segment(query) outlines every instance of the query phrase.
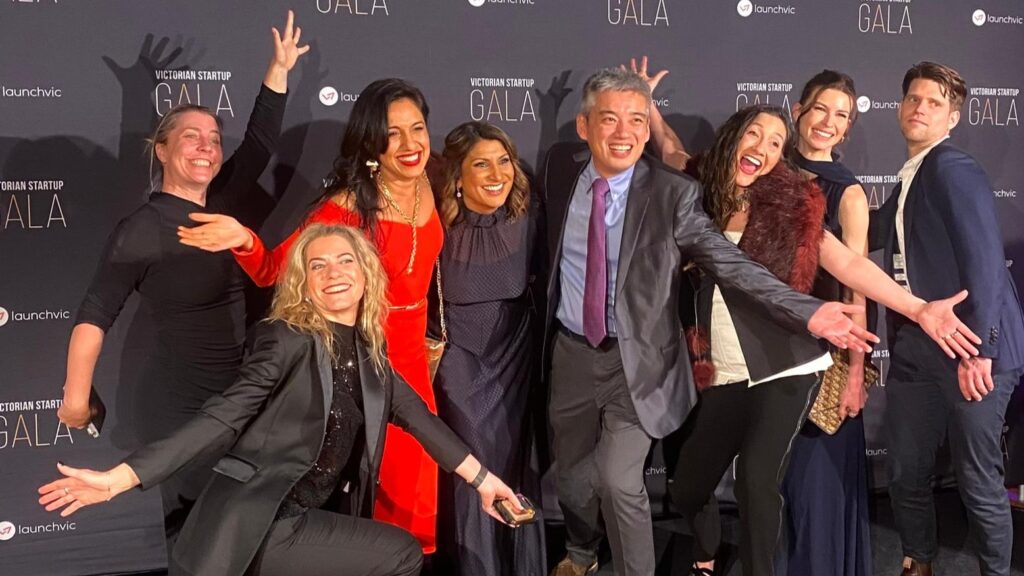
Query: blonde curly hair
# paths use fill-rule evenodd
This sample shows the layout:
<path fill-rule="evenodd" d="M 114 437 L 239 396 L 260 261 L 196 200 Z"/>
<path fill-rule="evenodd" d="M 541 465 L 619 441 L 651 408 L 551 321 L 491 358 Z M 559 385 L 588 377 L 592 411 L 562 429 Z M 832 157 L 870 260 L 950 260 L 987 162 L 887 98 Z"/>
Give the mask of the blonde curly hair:
<path fill-rule="evenodd" d="M 282 321 L 295 330 L 318 336 L 333 356 L 333 334 L 328 320 L 307 297 L 307 277 L 306 254 L 309 244 L 318 239 L 331 236 L 338 236 L 348 241 L 365 278 L 365 286 L 357 317 L 357 330 L 368 346 L 371 358 L 378 371 L 383 371 L 387 361 L 384 333 L 384 325 L 388 311 L 388 303 L 386 295 L 387 277 L 375 249 L 360 230 L 349 226 L 329 225 L 315 223 L 304 229 L 289 251 L 276 288 L 269 319 Z"/>

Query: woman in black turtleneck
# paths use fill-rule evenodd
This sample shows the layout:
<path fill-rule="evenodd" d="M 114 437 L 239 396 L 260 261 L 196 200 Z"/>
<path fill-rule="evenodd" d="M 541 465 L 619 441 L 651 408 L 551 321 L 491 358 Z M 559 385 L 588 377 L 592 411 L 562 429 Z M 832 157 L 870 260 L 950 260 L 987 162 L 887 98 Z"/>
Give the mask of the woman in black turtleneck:
<path fill-rule="evenodd" d="M 40 488 L 40 503 L 67 516 L 84 506 L 104 501 L 138 485 L 149 489 L 198 456 L 221 455 L 213 476 L 189 515 L 172 555 L 170 574 L 211 575 L 298 575 L 405 576 L 419 574 L 423 556 L 414 537 L 399 528 L 370 519 L 387 426 L 393 422 L 412 434 L 444 470 L 453 471 L 478 490 L 484 510 L 496 518 L 495 499 L 507 499 L 518 509 L 515 494 L 496 476 L 488 472 L 450 429 L 428 411 L 423 401 L 391 367 L 384 349 L 383 319 L 387 311 L 385 274 L 373 248 L 357 229 L 314 224 L 305 229 L 293 246 L 277 288 L 269 320 L 254 328 L 251 350 L 233 386 L 206 402 L 199 415 L 167 438 L 145 446 L 108 471 L 96 472 L 57 465 L 64 478 Z"/>

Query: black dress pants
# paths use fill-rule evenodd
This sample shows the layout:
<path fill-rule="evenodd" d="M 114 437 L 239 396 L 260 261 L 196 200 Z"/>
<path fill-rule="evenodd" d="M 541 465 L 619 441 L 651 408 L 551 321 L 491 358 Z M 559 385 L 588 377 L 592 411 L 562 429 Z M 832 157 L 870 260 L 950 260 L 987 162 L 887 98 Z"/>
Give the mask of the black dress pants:
<path fill-rule="evenodd" d="M 309 510 L 301 516 L 274 521 L 264 543 L 247 572 L 248 576 L 415 576 L 420 574 L 423 560 L 420 545 L 411 534 L 397 527 L 377 521 L 320 510 Z"/>
<path fill-rule="evenodd" d="M 684 425 L 679 459 L 669 489 L 673 502 L 693 528 L 696 542 L 695 559 L 701 561 L 712 559 L 720 542 L 720 526 L 717 504 L 713 497 L 714 490 L 736 457 L 737 462 L 735 491 L 741 518 L 740 557 L 744 576 L 769 576 L 773 574 L 773 559 L 782 527 L 783 499 L 779 490 L 785 475 L 791 444 L 803 423 L 819 377 L 812 374 L 784 378 L 748 387 L 748 381 L 713 387 L 705 391 Z"/>

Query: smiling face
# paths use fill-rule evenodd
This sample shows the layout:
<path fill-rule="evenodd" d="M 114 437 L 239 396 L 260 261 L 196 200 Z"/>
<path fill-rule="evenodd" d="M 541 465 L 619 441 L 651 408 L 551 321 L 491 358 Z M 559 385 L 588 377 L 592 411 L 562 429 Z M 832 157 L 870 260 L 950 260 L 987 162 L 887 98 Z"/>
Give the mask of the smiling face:
<path fill-rule="evenodd" d="M 906 139 L 910 156 L 915 155 L 946 135 L 956 126 L 960 118 L 960 112 L 952 108 L 948 95 L 943 93 L 941 85 L 933 80 L 918 78 L 910 83 L 898 112 L 901 129 Z"/>
<path fill-rule="evenodd" d="M 788 135 L 785 123 L 779 118 L 771 114 L 759 113 L 745 129 L 737 146 L 735 180 L 735 184 L 741 188 L 749 187 L 760 175 L 769 173 L 778 163 L 782 155 Z"/>
<path fill-rule="evenodd" d="M 365 278 L 363 270 L 349 241 L 341 236 L 334 235 L 318 238 L 310 242 L 306 250 L 304 259 L 306 272 L 306 295 L 317 310 L 325 317 L 332 321 L 348 325 L 355 325 L 358 318 L 359 307 L 365 288 Z"/>
<path fill-rule="evenodd" d="M 412 100 L 405 98 L 392 102 L 388 108 L 388 148 L 379 158 L 381 174 L 387 182 L 408 182 L 420 178 L 423 174 L 430 151 L 430 142 L 426 122 L 421 111 Z"/>
<path fill-rule="evenodd" d="M 505 203 L 511 191 L 515 176 L 515 168 L 510 154 L 500 141 L 484 139 L 475 143 L 461 163 L 461 176 L 457 182 L 463 193 L 463 201 L 468 209 L 481 214 L 491 214 Z"/>
<path fill-rule="evenodd" d="M 649 111 L 650 101 L 638 92 L 609 90 L 597 93 L 593 106 L 587 115 L 577 115 L 576 124 L 578 135 L 588 143 L 591 152 L 594 166 L 599 175 L 608 178 L 628 169 L 638 161 L 650 136 L 649 123 Z"/>
<path fill-rule="evenodd" d="M 155 152 L 163 167 L 163 187 L 165 191 L 172 192 L 177 191 L 202 192 L 218 173 L 222 162 L 221 135 L 215 119 L 208 114 L 196 111 L 182 113 L 177 119 L 174 128 L 169 132 L 165 142 L 158 142 L 155 146 Z"/>
<path fill-rule="evenodd" d="M 805 107 L 798 103 L 794 110 L 794 116 L 798 118 L 799 149 L 804 156 L 814 159 L 829 159 L 833 147 L 840 143 L 849 129 L 851 122 L 853 102 L 849 95 L 837 89 L 827 88 L 818 93 L 812 102 Z"/>

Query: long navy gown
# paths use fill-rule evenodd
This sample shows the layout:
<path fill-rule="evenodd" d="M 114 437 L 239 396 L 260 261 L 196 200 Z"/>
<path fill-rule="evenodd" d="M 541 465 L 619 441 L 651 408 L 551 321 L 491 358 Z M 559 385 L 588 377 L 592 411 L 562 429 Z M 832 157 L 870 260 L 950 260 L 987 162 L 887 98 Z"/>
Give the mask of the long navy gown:
<path fill-rule="evenodd" d="M 785 549 L 776 554 L 776 570 L 778 574 L 825 576 L 872 576 L 867 495 L 867 475 L 863 416 L 846 419 L 835 435 L 827 435 L 810 422 L 806 422 L 793 443 L 788 471 L 782 489 L 786 504 L 785 519 Z M 858 182 L 854 175 L 839 162 L 810 161 L 800 156 L 796 161 L 800 167 L 817 175 L 816 182 L 825 194 L 827 204 L 826 223 L 836 238 L 843 238 L 839 220 L 839 207 L 842 196 L 847 187 Z M 830 275 L 821 270 L 813 292 L 816 296 L 829 300 L 842 300 L 842 286 Z M 869 306 L 869 327 L 873 323 Z"/>
<path fill-rule="evenodd" d="M 439 416 L 457 433 L 481 462 L 513 488 L 539 504 L 539 478 L 531 469 L 532 425 L 530 411 L 530 391 L 534 378 L 530 282 L 537 228 L 538 202 L 533 202 L 529 213 L 510 222 L 504 207 L 489 215 L 477 214 L 460 205 L 460 214 L 448 228 L 440 259 L 449 343 L 442 358 L 434 383 Z M 482 511 L 476 491 L 460 479 L 443 476 L 439 493 L 439 559 L 444 574 L 471 576 L 543 576 L 545 572 L 543 522 L 512 529 L 499 524 Z M 436 325 L 436 305 L 431 310 Z"/>

